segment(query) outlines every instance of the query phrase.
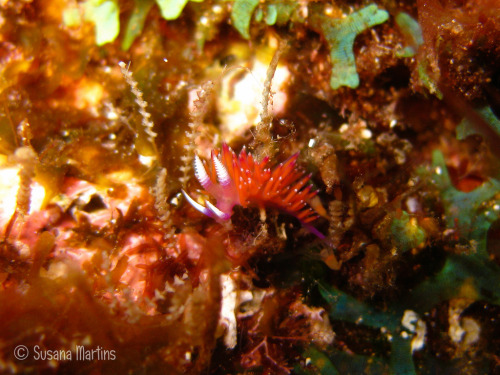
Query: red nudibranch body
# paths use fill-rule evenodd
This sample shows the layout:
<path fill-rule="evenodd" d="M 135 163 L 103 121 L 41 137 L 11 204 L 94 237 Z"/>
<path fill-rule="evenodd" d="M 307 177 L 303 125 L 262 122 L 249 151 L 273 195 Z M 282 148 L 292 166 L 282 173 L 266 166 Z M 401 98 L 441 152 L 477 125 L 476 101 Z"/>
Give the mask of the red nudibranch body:
<path fill-rule="evenodd" d="M 194 171 L 197 179 L 205 190 L 217 200 L 216 206 L 206 200 L 204 206 L 195 201 L 183 189 L 182 192 L 192 206 L 204 214 L 217 220 L 229 220 L 232 214 L 232 210 L 235 205 L 246 207 L 253 204 L 261 208 L 268 207 L 273 207 L 285 212 L 294 216 L 312 233 L 323 239 L 325 236 L 309 224 L 320 216 L 306 203 L 318 193 L 309 182 L 311 175 L 305 175 L 295 169 L 298 153 L 294 154 L 284 162 L 272 169 L 266 168 L 269 158 L 265 158 L 260 162 L 256 162 L 251 153 L 247 153 L 244 147 L 238 156 L 227 144 L 223 144 L 221 154 L 216 150 L 212 151 L 211 164 L 207 170 L 200 158 L 196 155 L 194 161 Z"/>

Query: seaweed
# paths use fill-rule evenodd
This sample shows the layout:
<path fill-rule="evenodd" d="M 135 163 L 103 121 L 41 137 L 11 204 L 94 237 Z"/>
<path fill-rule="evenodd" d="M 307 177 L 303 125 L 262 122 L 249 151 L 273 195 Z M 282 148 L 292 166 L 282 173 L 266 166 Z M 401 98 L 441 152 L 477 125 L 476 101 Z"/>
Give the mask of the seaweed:
<path fill-rule="evenodd" d="M 456 133 L 457 139 L 462 140 L 470 135 L 477 134 L 482 136 L 486 138 L 491 134 L 484 131 L 482 127 L 478 126 L 475 122 L 465 117 L 458 125 L 456 129 Z M 497 135 L 500 136 L 500 121 L 493 112 L 490 107 L 484 107 L 477 110 L 478 113 Z"/>
<path fill-rule="evenodd" d="M 121 46 L 122 50 L 128 50 L 131 46 L 136 38 L 141 34 L 148 14 L 155 2 L 152 0 L 134 0 L 134 8 L 130 17 L 127 23 Z"/>
<path fill-rule="evenodd" d="M 115 40 L 119 33 L 120 28 L 119 13 L 119 7 L 117 2 L 112 0 L 89 0 L 85 2 L 84 7 L 85 20 L 92 22 L 95 26 L 96 44 L 100 46 Z"/>
<path fill-rule="evenodd" d="M 435 168 L 435 173 L 433 178 L 442 195 L 442 201 L 444 206 L 447 228 L 455 232 L 458 237 L 465 242 L 465 246 L 472 249 L 481 257 L 488 258 L 486 243 L 488 231 L 492 224 L 497 220 L 500 207 L 499 193 L 500 187 L 500 181 L 494 178 L 492 178 L 485 182 L 479 187 L 470 192 L 462 192 L 453 187 L 442 153 L 438 150 L 433 152 L 433 164 Z"/>
<path fill-rule="evenodd" d="M 407 41 L 408 46 L 405 46 L 403 50 L 397 52 L 398 56 L 403 57 L 411 57 L 415 56 L 417 52 L 419 47 L 423 44 L 423 40 L 422 31 L 418 22 L 407 13 L 401 12 L 396 15 L 395 20 L 397 24 L 404 36 Z"/>
<path fill-rule="evenodd" d="M 330 52 L 330 62 L 332 66 L 330 81 L 330 87 L 334 90 L 342 86 L 346 86 L 352 88 L 357 88 L 359 84 L 359 77 L 356 71 L 355 59 L 353 49 L 354 39 L 361 33 L 369 28 L 383 23 L 388 20 L 389 16 L 388 12 L 379 8 L 374 4 L 365 7 L 343 18 L 337 18 L 326 16 L 323 7 L 315 7 L 310 19 L 311 25 L 321 31 L 329 46 Z"/>
<path fill-rule="evenodd" d="M 186 5 L 189 1 L 201 2 L 204 0 L 156 0 L 161 12 L 162 17 L 167 20 L 173 20 L 178 18 Z"/>
<path fill-rule="evenodd" d="M 234 26 L 238 31 L 244 38 L 249 39 L 250 37 L 249 30 L 252 14 L 260 2 L 257 0 L 236 0 L 232 8 L 231 14 L 231 18 Z"/>

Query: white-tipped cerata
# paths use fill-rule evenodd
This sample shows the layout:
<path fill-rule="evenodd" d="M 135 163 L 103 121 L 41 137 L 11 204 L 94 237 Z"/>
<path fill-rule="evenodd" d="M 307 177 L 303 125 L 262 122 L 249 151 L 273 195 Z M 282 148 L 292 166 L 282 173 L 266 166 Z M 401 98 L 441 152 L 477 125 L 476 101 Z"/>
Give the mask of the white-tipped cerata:
<path fill-rule="evenodd" d="M 195 155 L 194 162 L 194 170 L 195 176 L 205 190 L 207 190 L 212 186 L 212 182 L 201 160 L 198 156 L 199 155 Z"/>
<path fill-rule="evenodd" d="M 181 191 L 182 192 L 184 196 L 191 205 L 200 212 L 208 216 L 213 218 L 217 218 L 217 216 L 213 214 L 211 210 L 210 210 L 206 207 L 203 206 L 190 197 L 182 188 Z"/>
<path fill-rule="evenodd" d="M 231 182 L 231 178 L 229 175 L 227 170 L 220 160 L 214 155 L 212 155 L 212 159 L 215 167 L 215 169 L 219 182 L 222 186 L 226 186 L 230 184 Z"/>
<path fill-rule="evenodd" d="M 226 220 L 230 219 L 231 215 L 232 214 L 226 213 L 225 213 L 220 210 L 208 201 L 205 202 L 205 203 L 208 209 L 218 218 L 222 220 Z"/>

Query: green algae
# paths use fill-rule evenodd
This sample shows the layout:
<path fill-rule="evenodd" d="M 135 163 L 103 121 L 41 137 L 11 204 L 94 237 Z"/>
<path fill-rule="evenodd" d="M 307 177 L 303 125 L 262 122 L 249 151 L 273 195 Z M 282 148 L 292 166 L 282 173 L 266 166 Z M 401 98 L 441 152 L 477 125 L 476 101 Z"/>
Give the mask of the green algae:
<path fill-rule="evenodd" d="M 293 17 L 294 13 L 298 6 L 298 3 L 287 1 L 282 1 L 277 0 L 271 1 L 266 6 L 266 16 L 265 20 L 266 24 L 271 25 L 284 25 Z"/>
<path fill-rule="evenodd" d="M 141 33 L 147 16 L 150 10 L 154 4 L 154 0 L 134 0 L 134 9 L 128 21 L 122 43 L 122 50 L 128 50 L 134 41 Z"/>
<path fill-rule="evenodd" d="M 477 188 L 470 192 L 463 192 L 458 190 L 453 186 L 441 151 L 437 150 L 433 152 L 433 164 L 435 172 L 433 178 L 436 185 L 441 192 L 441 196 L 445 210 L 445 220 L 448 228 L 456 231 L 462 240 L 467 241 L 467 245 L 483 256 L 487 258 L 487 237 L 488 231 L 491 226 L 498 218 L 498 208 L 500 204 L 500 181 L 493 179 L 487 181 Z"/>
<path fill-rule="evenodd" d="M 119 14 L 119 7 L 117 2 L 109 0 L 104 1 L 100 0 L 88 0 L 84 5 L 84 11 L 85 19 L 94 23 L 95 27 L 96 43 L 99 46 L 109 43 L 115 40 L 118 35 L 120 29 Z"/>
<path fill-rule="evenodd" d="M 379 9 L 376 5 L 372 4 L 361 9 L 344 18 L 332 18 L 324 14 L 323 8 L 315 6 L 309 19 L 313 28 L 318 28 L 324 36 L 330 49 L 330 60 L 332 67 L 330 85 L 333 90 L 343 86 L 354 88 L 359 87 L 359 77 L 356 70 L 355 59 L 353 48 L 354 41 L 357 36 L 369 28 L 385 22 L 390 17 L 387 11 Z M 231 11 L 231 23 L 244 39 L 250 39 L 250 26 L 253 15 L 258 22 L 264 21 L 268 26 L 277 25 L 285 25 L 293 16 L 298 6 L 295 2 L 273 1 L 266 3 L 262 9 L 258 8 L 260 0 L 234 0 Z M 89 0 L 86 15 L 86 19 L 95 23 L 97 45 L 102 45 L 113 41 L 118 35 L 120 28 L 118 3 L 111 1 Z M 141 32 L 146 18 L 153 4 L 153 0 L 141 1 L 136 0 L 133 11 L 128 21 L 122 43 L 122 49 L 127 50 Z M 156 0 L 161 12 L 162 17 L 167 20 L 174 20 L 179 17 L 189 0 Z M 404 16 L 403 26 L 409 24 L 408 28 L 412 31 L 415 27 Z M 190 0 L 198 3 L 202 0 Z M 199 46 L 203 46 L 203 42 L 199 41 Z M 298 19 L 299 23 L 307 20 Z"/>
<path fill-rule="evenodd" d="M 416 55 L 418 49 L 423 43 L 423 37 L 421 28 L 417 20 L 416 20 L 408 14 L 404 12 L 400 12 L 395 18 L 396 23 L 407 41 L 408 45 L 401 50 L 397 52 L 397 57 L 412 57 Z"/>
<path fill-rule="evenodd" d="M 204 0 L 134 0 L 134 5 L 132 13 L 129 17 L 122 42 L 122 50 L 128 50 L 134 41 L 142 32 L 146 18 L 155 2 L 160 9 L 161 15 L 165 20 L 174 20 L 179 17 L 189 1 L 196 2 L 201 2 Z M 86 20 L 92 22 L 95 26 L 96 44 L 100 46 L 112 42 L 118 37 L 120 30 L 120 18 L 119 20 L 120 8 L 118 2 L 113 0 L 87 0 L 84 4 L 84 14 Z M 74 19 L 67 22 L 75 23 Z"/>
<path fill-rule="evenodd" d="M 388 308 L 387 311 L 381 311 L 357 299 L 338 289 L 318 283 L 320 293 L 330 306 L 329 312 L 331 319 L 346 321 L 351 323 L 360 324 L 373 328 L 379 329 L 385 332 L 390 338 L 391 352 L 389 364 L 393 373 L 411 375 L 416 374 L 412 356 L 411 341 L 412 335 L 401 335 L 403 328 L 401 324 L 405 309 L 402 305 L 396 304 Z M 364 363 L 368 366 L 368 362 L 364 361 L 363 356 L 357 356 L 353 361 Z M 353 360 L 351 356 L 349 360 Z"/>
<path fill-rule="evenodd" d="M 319 8 L 313 13 L 311 21 L 314 26 L 320 29 L 327 42 L 330 49 L 330 60 L 332 67 L 330 82 L 330 87 L 334 90 L 344 86 L 356 89 L 359 85 L 359 76 L 356 70 L 355 58 L 353 50 L 354 39 L 361 33 L 369 28 L 383 23 L 388 20 L 389 16 L 388 12 L 379 8 L 373 4 L 359 10 L 344 18 L 332 18 L 324 14 L 323 10 Z"/>
<path fill-rule="evenodd" d="M 414 307 L 415 311 L 420 313 L 424 313 L 440 302 L 449 300 L 453 298 L 462 297 L 470 298 L 471 296 L 462 294 L 462 287 L 467 283 L 472 283 L 473 289 L 477 294 L 475 299 L 487 301 L 496 304 L 500 304 L 500 291 L 497 289 L 500 284 L 500 267 L 491 261 L 482 254 L 449 254 L 444 265 L 437 274 L 429 278 L 417 286 L 410 295 L 407 302 Z"/>
<path fill-rule="evenodd" d="M 462 140 L 466 138 L 470 135 L 477 134 L 481 135 L 484 138 L 489 135 L 481 128 L 468 118 L 464 118 L 457 127 L 456 130 L 457 139 Z M 477 110 L 478 114 L 488 123 L 490 127 L 496 134 L 500 136 L 500 121 L 493 112 L 490 107 L 483 107 Z"/>
<path fill-rule="evenodd" d="M 380 9 L 373 4 L 359 10 L 344 18 L 332 18 L 324 14 L 324 9 L 320 6 L 311 7 L 312 14 L 308 19 L 312 27 L 320 30 L 327 42 L 330 50 L 330 61 L 332 65 L 332 71 L 330 81 L 331 88 L 335 90 L 343 86 L 354 88 L 359 87 L 359 77 L 356 70 L 355 59 L 353 48 L 354 41 L 357 36 L 369 28 L 383 23 L 388 20 L 389 16 L 388 12 Z M 265 12 L 258 8 L 255 14 L 255 19 L 259 22 L 264 20 L 267 25 L 285 25 L 293 16 L 298 4 L 277 1 L 266 4 Z M 234 26 L 245 39 L 250 39 L 249 29 L 252 16 L 259 4 L 259 0 L 236 0 L 232 9 L 231 18 Z"/>
<path fill-rule="evenodd" d="M 400 216 L 401 217 L 395 217 L 390 225 L 391 237 L 393 244 L 397 249 L 398 251 L 405 252 L 424 244 L 427 236 L 424 230 L 411 220 L 410 215 L 404 210 Z"/>
<path fill-rule="evenodd" d="M 253 13 L 255 9 L 259 3 L 259 0 L 235 0 L 232 9 L 231 14 L 231 18 L 233 25 L 240 34 L 246 39 L 250 38 L 249 30 L 251 18 Z"/>
<path fill-rule="evenodd" d="M 198 2 L 202 2 L 204 0 L 156 0 L 156 2 L 160 8 L 161 12 L 163 18 L 167 20 L 174 20 L 178 18 L 182 12 L 188 1 Z"/>

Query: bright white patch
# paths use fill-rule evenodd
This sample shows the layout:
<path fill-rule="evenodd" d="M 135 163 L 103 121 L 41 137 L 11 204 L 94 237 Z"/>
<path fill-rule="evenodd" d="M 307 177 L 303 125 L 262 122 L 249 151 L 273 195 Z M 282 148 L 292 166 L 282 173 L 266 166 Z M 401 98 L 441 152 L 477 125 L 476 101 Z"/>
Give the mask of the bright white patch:
<path fill-rule="evenodd" d="M 19 187 L 19 175 L 20 168 L 16 167 L 12 167 L 8 168 L 4 168 L 0 169 L 0 197 L 3 197 L 0 201 L 0 227 L 4 227 L 10 219 L 14 213 L 16 208 L 16 199 Z M 34 181 L 31 185 L 30 208 L 30 214 L 41 209 L 45 196 L 45 189 L 39 184 Z"/>
<path fill-rule="evenodd" d="M 464 346 L 468 346 L 475 343 L 479 340 L 481 329 L 480 325 L 473 319 L 468 317 L 464 317 L 462 320 L 462 327 L 463 327 L 465 331 L 465 335 L 462 342 Z"/>
<path fill-rule="evenodd" d="M 285 110 L 288 99 L 286 92 L 283 91 L 286 84 L 289 80 L 291 75 L 287 67 L 282 66 L 278 66 L 276 70 L 273 78 L 271 91 L 275 93 L 273 97 L 272 111 L 275 115 L 284 112 Z"/>
<path fill-rule="evenodd" d="M 199 100 L 198 99 L 198 91 L 201 89 L 198 87 L 194 87 L 193 89 L 189 90 L 188 95 L 188 104 L 187 104 L 189 112 L 192 113 L 196 110 L 195 101 Z"/>
<path fill-rule="evenodd" d="M 18 176 L 19 168 L 7 168 L 3 169 L 0 169 L 0 195 L 3 199 L 0 199 L 0 225 L 2 229 L 14 213 L 16 206 L 16 200 L 15 198 L 17 194 L 19 183 L 19 178 Z"/>
<path fill-rule="evenodd" d="M 401 322 L 402 326 L 412 333 L 415 334 L 411 342 L 412 353 L 415 351 L 421 350 L 424 346 L 425 342 L 426 330 L 426 325 L 424 321 L 422 321 L 417 313 L 411 310 L 405 310 L 404 314 Z M 403 336 L 403 330 L 402 335 Z"/>
<path fill-rule="evenodd" d="M 29 213 L 37 212 L 38 211 L 42 208 L 43 202 L 45 198 L 45 190 L 42 185 L 38 184 L 37 182 L 33 182 L 31 186 L 31 196 L 30 209 Z"/>
<path fill-rule="evenodd" d="M 139 161 L 144 165 L 148 167 L 151 167 L 153 163 L 156 159 L 156 157 L 150 156 L 144 156 L 139 154 Z"/>
<path fill-rule="evenodd" d="M 370 139 L 372 136 L 372 132 L 368 129 L 363 129 L 361 132 L 361 134 L 362 138 L 366 139 Z"/>
<path fill-rule="evenodd" d="M 460 314 L 462 313 L 463 309 L 460 307 L 449 306 L 449 318 L 448 320 L 449 324 L 449 328 L 448 333 L 452 341 L 457 344 L 461 342 L 464 335 L 465 331 L 460 324 Z"/>
<path fill-rule="evenodd" d="M 401 323 L 403 326 L 405 328 L 411 332 L 415 332 L 416 328 L 414 323 L 419 319 L 419 317 L 417 313 L 411 310 L 405 310 Z"/>
<path fill-rule="evenodd" d="M 454 343 L 463 347 L 466 347 L 477 342 L 480 336 L 481 327 L 474 319 L 467 317 L 461 319 L 460 315 L 461 315 L 465 307 L 459 304 L 456 306 L 449 306 L 449 316 L 448 320 L 449 324 L 449 328 L 448 333 L 451 339 Z"/>
<path fill-rule="evenodd" d="M 40 274 L 42 278 L 43 277 L 48 278 L 53 280 L 67 276 L 68 272 L 68 265 L 63 262 L 56 261 L 56 262 L 51 262 L 47 271 L 43 266 L 40 270 Z"/>
<path fill-rule="evenodd" d="M 224 338 L 224 342 L 227 348 L 233 349 L 237 343 L 237 331 L 235 311 L 237 300 L 236 285 L 229 273 L 220 275 L 220 280 L 222 287 L 222 303 L 219 324 L 226 328 L 226 332 Z"/>
<path fill-rule="evenodd" d="M 106 115 L 105 115 L 108 120 L 114 120 L 118 119 L 119 116 L 118 115 L 111 107 L 106 113 Z"/>
<path fill-rule="evenodd" d="M 406 204 L 409 212 L 414 213 L 418 210 L 419 206 L 419 204 L 418 200 L 414 197 L 410 197 L 406 200 Z"/>
<path fill-rule="evenodd" d="M 229 142 L 234 138 L 242 135 L 252 126 L 256 125 L 260 120 L 260 112 L 262 109 L 262 94 L 267 73 L 268 66 L 268 62 L 263 62 L 256 58 L 253 63 L 251 72 L 246 72 L 238 82 L 234 83 L 235 76 L 240 75 L 242 71 L 237 69 L 228 74 L 226 74 L 222 81 L 222 91 L 218 99 L 222 123 L 221 127 L 223 130 L 223 138 Z M 274 94 L 270 105 L 269 111 L 275 116 L 281 114 L 285 110 L 288 99 L 285 89 L 291 75 L 287 67 L 278 65 L 273 78 L 271 90 Z M 271 54 L 265 57 L 272 58 Z"/>

